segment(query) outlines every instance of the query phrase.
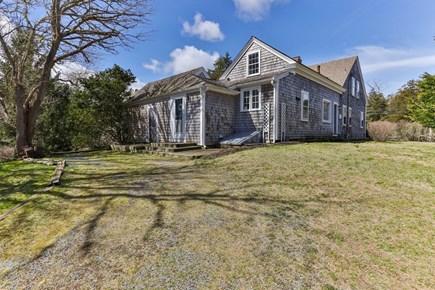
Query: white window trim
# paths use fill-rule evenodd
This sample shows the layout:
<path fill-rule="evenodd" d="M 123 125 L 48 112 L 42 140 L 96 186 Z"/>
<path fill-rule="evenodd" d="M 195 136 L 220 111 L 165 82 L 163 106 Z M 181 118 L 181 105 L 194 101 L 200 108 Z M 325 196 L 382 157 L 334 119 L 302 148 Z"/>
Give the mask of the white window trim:
<path fill-rule="evenodd" d="M 240 111 L 243 112 L 257 111 L 261 110 L 261 97 L 262 93 L 261 91 L 261 87 L 254 87 L 250 88 L 246 88 L 241 90 L 240 93 Z M 253 98 L 252 91 L 254 90 L 258 90 L 259 96 L 258 94 L 259 100 L 259 106 L 257 109 L 253 109 L 252 106 L 252 96 Z M 245 91 L 250 91 L 249 100 L 249 108 L 247 111 L 243 106 L 244 96 L 243 96 Z"/>
<path fill-rule="evenodd" d="M 302 90 L 301 93 L 301 121 L 309 122 L 309 105 L 310 103 L 309 92 Z M 304 118 L 303 115 L 303 104 L 305 99 L 305 95 L 307 96 L 308 104 L 308 114 L 307 118 Z"/>
<path fill-rule="evenodd" d="M 332 102 L 330 100 L 324 99 L 323 98 L 322 107 L 322 119 L 323 123 L 331 123 L 332 121 Z M 324 108 L 325 102 L 329 103 L 328 118 L 329 119 L 323 119 L 324 117 Z"/>
<path fill-rule="evenodd" d="M 260 74 L 261 72 L 261 54 L 260 50 L 254 50 L 252 51 L 247 53 L 246 58 L 246 73 L 247 77 L 255 76 Z M 253 54 L 257 53 L 258 53 L 258 73 L 253 74 L 249 74 L 249 55 Z"/>
<path fill-rule="evenodd" d="M 352 96 L 355 96 L 355 91 L 356 81 L 355 77 L 352 77 L 351 82 L 351 92 Z"/>
<path fill-rule="evenodd" d="M 348 125 L 346 124 L 348 120 L 347 117 L 348 117 L 347 114 L 347 106 L 345 105 L 343 105 L 342 112 L 342 120 L 343 126 L 344 126 Z"/>
<path fill-rule="evenodd" d="M 360 111 L 360 128 L 363 129 L 364 129 L 364 112 L 362 111 Z"/>
<path fill-rule="evenodd" d="M 349 112 L 348 119 L 349 127 L 352 127 L 352 113 L 353 115 L 352 109 L 353 108 L 349 107 Z"/>

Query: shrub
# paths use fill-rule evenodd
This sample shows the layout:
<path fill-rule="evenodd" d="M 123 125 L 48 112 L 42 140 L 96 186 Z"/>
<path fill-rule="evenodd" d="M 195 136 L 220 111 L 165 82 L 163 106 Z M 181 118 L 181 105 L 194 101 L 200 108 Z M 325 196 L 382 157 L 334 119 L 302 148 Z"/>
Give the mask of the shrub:
<path fill-rule="evenodd" d="M 15 151 L 14 147 L 8 146 L 0 146 L 0 161 L 4 161 L 11 160 L 15 158 Z"/>
<path fill-rule="evenodd" d="M 401 121 L 397 123 L 397 128 L 396 133 L 397 139 L 405 141 L 421 141 L 423 136 L 425 135 L 425 131 L 423 126 L 421 124 L 413 122 Z"/>
<path fill-rule="evenodd" d="M 386 121 L 377 121 L 375 122 L 370 122 L 367 124 L 367 128 L 369 136 L 375 141 L 382 142 L 384 142 L 388 140 L 393 137 L 397 128 L 397 124 L 395 123 L 390 122 Z"/>

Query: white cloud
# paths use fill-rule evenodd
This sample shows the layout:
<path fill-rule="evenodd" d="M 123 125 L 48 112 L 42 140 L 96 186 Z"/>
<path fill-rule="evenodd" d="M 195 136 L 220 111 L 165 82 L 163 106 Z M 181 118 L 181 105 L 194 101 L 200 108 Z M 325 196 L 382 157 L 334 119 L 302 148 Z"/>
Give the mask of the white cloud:
<path fill-rule="evenodd" d="M 364 64 L 364 71 L 367 73 L 377 72 L 385 70 L 401 68 L 412 68 L 425 67 L 435 65 L 435 53 L 429 53 L 424 51 L 413 49 L 386 48 L 381 46 L 360 46 L 353 49 L 354 53 L 358 54 Z"/>
<path fill-rule="evenodd" d="M 348 51 L 351 54 L 357 54 L 360 59 L 363 72 L 367 83 L 379 82 L 384 84 L 385 88 L 385 94 L 389 94 L 394 93 L 409 80 L 416 79 L 425 72 L 435 73 L 435 54 L 433 49 L 417 48 L 388 48 L 381 46 L 371 45 L 354 47 Z"/>
<path fill-rule="evenodd" d="M 194 16 L 194 24 L 190 25 L 187 21 L 183 23 L 183 32 L 188 34 L 191 36 L 199 36 L 200 39 L 208 41 L 216 41 L 224 39 L 224 35 L 220 29 L 219 23 L 214 22 L 206 20 L 203 20 L 202 14 L 198 13 Z"/>
<path fill-rule="evenodd" d="M 154 59 L 151 60 L 151 63 L 145 64 L 144 63 L 144 67 L 154 72 L 163 73 L 169 73 L 176 74 L 184 72 L 202 66 L 208 69 L 213 68 L 214 61 L 219 57 L 219 53 L 217 52 L 210 53 L 197 48 L 193 46 L 184 46 L 184 48 L 177 48 L 170 53 L 171 60 L 166 62 L 162 62 Z"/>
<path fill-rule="evenodd" d="M 63 80 L 75 80 L 80 77 L 88 77 L 94 74 L 96 72 L 76 62 L 66 61 L 61 64 L 57 64 L 53 69 L 53 74 L 60 74 L 60 78 Z"/>
<path fill-rule="evenodd" d="M 146 85 L 146 83 L 142 81 L 138 78 L 136 78 L 135 82 L 131 84 L 130 88 L 134 91 L 137 90 L 141 89 L 142 87 Z"/>
<path fill-rule="evenodd" d="M 245 21 L 259 21 L 269 14 L 271 6 L 274 3 L 288 1 L 286 0 L 233 0 L 236 7 L 236 15 Z"/>

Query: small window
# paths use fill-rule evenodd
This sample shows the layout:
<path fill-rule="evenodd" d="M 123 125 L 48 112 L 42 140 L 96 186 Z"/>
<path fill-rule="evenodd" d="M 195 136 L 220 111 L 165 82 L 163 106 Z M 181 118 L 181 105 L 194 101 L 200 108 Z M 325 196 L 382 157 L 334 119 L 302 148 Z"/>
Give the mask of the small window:
<path fill-rule="evenodd" d="M 301 104 L 301 120 L 304 121 L 308 121 L 309 117 L 309 93 L 304 91 L 302 91 Z"/>
<path fill-rule="evenodd" d="M 356 85 L 355 83 L 356 81 L 354 77 L 352 77 L 351 82 L 351 92 L 352 96 L 355 96 Z"/>
<path fill-rule="evenodd" d="M 241 91 L 241 111 L 250 111 L 259 110 L 261 106 L 260 93 L 260 88 L 256 88 L 254 89 L 245 89 Z"/>
<path fill-rule="evenodd" d="M 360 82 L 361 81 L 357 80 L 356 85 L 356 96 L 359 100 L 360 92 L 360 88 L 361 90 L 360 86 Z"/>
<path fill-rule="evenodd" d="M 255 75 L 260 73 L 260 54 L 257 50 L 257 52 L 255 52 L 248 54 L 247 65 L 248 63 L 247 71 L 248 69 L 248 76 Z"/>
<path fill-rule="evenodd" d="M 353 108 L 349 107 L 349 117 L 348 115 L 349 123 L 349 127 L 353 126 L 352 125 L 352 109 Z"/>
<path fill-rule="evenodd" d="M 362 128 L 363 130 L 364 126 L 364 112 L 361 111 L 360 114 L 360 128 Z"/>
<path fill-rule="evenodd" d="M 347 124 L 347 106 L 345 105 L 343 105 L 342 113 L 343 119 L 342 117 L 343 121 L 343 126 L 346 126 Z"/>
<path fill-rule="evenodd" d="M 331 101 L 327 100 L 323 100 L 323 117 L 322 115 L 323 122 L 331 123 L 331 119 L 332 111 Z"/>

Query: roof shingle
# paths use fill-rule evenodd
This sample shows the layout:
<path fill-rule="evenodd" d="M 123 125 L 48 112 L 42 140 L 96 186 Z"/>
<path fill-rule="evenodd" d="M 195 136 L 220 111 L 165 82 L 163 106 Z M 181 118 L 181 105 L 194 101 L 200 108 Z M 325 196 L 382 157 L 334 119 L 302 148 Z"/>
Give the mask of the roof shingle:
<path fill-rule="evenodd" d="M 332 61 L 313 65 L 309 65 L 308 67 L 317 72 L 318 70 L 318 66 L 320 66 L 320 73 L 335 82 L 343 86 L 344 86 L 346 80 L 354 64 L 358 57 L 356 55 L 351 57 L 345 58 Z"/>

